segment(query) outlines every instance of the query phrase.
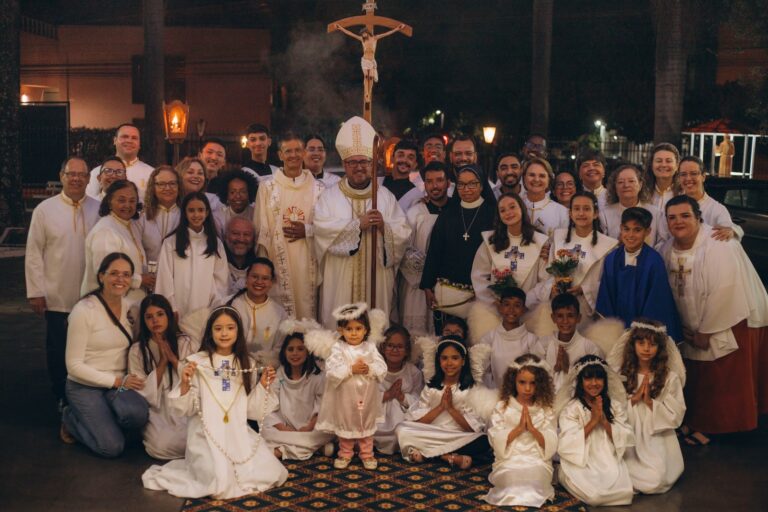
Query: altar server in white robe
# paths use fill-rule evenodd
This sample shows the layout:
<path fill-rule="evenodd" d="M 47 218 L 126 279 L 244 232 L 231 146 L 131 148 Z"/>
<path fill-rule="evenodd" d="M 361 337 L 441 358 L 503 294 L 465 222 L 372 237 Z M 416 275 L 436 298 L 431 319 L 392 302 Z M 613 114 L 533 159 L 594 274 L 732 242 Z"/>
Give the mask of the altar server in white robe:
<path fill-rule="evenodd" d="M 534 288 L 539 281 L 547 276 L 544 270 L 546 263 L 540 256 L 542 251 L 548 240 L 547 236 L 535 230 L 528 217 L 528 213 L 523 201 L 516 193 L 505 193 L 499 197 L 493 231 L 482 232 L 483 242 L 476 253 L 472 268 L 472 282 L 477 302 L 495 310 L 494 302 L 499 298 L 490 285 L 503 286 L 510 278 L 514 280 L 515 286 L 527 293 Z M 527 301 L 527 307 L 533 307 L 536 303 Z"/>
<path fill-rule="evenodd" d="M 317 261 L 315 257 L 313 216 L 315 207 L 324 188 L 323 183 L 315 179 L 310 171 L 302 168 L 304 149 L 302 140 L 296 134 L 288 133 L 279 142 L 279 155 L 285 166 L 274 173 L 274 179 L 262 182 L 257 195 L 253 220 L 257 236 L 257 254 L 268 257 L 275 265 L 276 279 L 273 295 L 281 304 L 290 317 L 317 319 Z"/>
<path fill-rule="evenodd" d="M 424 385 L 423 375 L 420 369 L 415 366 L 411 360 L 413 353 L 411 335 L 403 326 L 393 325 L 384 334 L 384 340 L 379 348 L 387 365 L 387 373 L 380 385 L 383 396 L 384 421 L 378 424 L 374 439 L 374 445 L 377 450 L 386 454 L 392 454 L 399 451 L 396 432 L 397 426 L 405 420 L 407 410 L 412 405 L 417 402 Z"/>
<path fill-rule="evenodd" d="M 556 422 L 553 409 L 554 393 L 548 365 L 535 355 L 527 354 L 514 360 L 505 373 L 500 390 L 500 399 L 495 408 L 488 427 L 488 437 L 495 456 L 489 480 L 493 487 L 482 499 L 494 505 L 507 506 L 541 507 L 547 500 L 553 500 L 555 495 L 552 480 L 553 473 L 552 458 L 556 452 L 558 439 Z"/>
<path fill-rule="evenodd" d="M 145 296 L 143 288 L 152 288 L 155 283 L 155 276 L 147 271 L 147 259 L 141 240 L 141 234 L 135 220 L 139 217 L 137 209 L 138 195 L 136 185 L 126 180 L 118 180 L 109 186 L 99 208 L 100 219 L 86 237 L 85 246 L 85 270 L 80 292 L 83 295 L 98 287 L 97 278 L 98 269 L 104 257 L 113 252 L 120 252 L 128 255 L 134 265 L 134 272 L 131 282 L 131 289 L 126 297 L 131 305 L 136 304 Z"/>
<path fill-rule="evenodd" d="M 448 202 L 448 190 L 450 182 L 447 175 L 445 163 L 440 162 L 431 162 L 423 170 L 426 200 L 417 202 L 406 212 L 407 221 L 412 231 L 411 238 L 400 266 L 399 303 L 399 310 L 403 326 L 413 334 L 429 334 L 435 332 L 431 309 L 427 308 L 424 293 L 419 287 L 421 280 L 432 229 L 439 214 Z"/>
<path fill-rule="evenodd" d="M 141 215 L 137 222 L 148 263 L 148 268 L 155 271 L 163 241 L 178 226 L 180 217 L 181 187 L 181 179 L 171 166 L 163 165 L 155 169 L 149 177 Z"/>
<path fill-rule="evenodd" d="M 675 430 L 681 425 L 686 408 L 683 393 L 685 381 L 685 368 L 680 354 L 674 342 L 667 334 L 665 326 L 660 321 L 638 318 L 612 348 L 607 361 L 625 379 L 624 384 L 628 395 L 627 408 L 628 422 L 634 433 L 635 445 L 627 449 L 625 459 L 634 488 L 638 493 L 655 494 L 667 492 L 683 472 L 684 464 L 679 442 Z"/>
<path fill-rule="evenodd" d="M 652 150 L 645 173 L 644 185 L 650 199 L 650 203 L 660 211 L 664 213 L 665 205 L 669 200 L 680 192 L 680 188 L 676 178 L 680 162 L 680 154 L 677 148 L 672 144 L 664 142 L 655 146 Z"/>
<path fill-rule="evenodd" d="M 99 202 L 84 193 L 88 178 L 87 162 L 78 157 L 67 158 L 62 165 L 59 175 L 62 185 L 62 193 L 42 201 L 33 211 L 28 233 L 24 260 L 27 298 L 34 312 L 45 316 L 46 326 L 46 352 L 48 372 L 54 394 L 59 401 L 63 401 L 66 376 L 65 353 L 68 315 L 81 295 L 80 288 L 85 268 L 85 238 L 98 220 Z"/>
<path fill-rule="evenodd" d="M 324 168 L 327 156 L 326 146 L 323 137 L 315 133 L 305 136 L 304 141 L 305 151 L 303 164 L 304 168 L 308 169 L 316 180 L 322 182 L 325 188 L 330 188 L 334 185 L 339 182 L 341 178 L 335 174 L 330 172 Z"/>
<path fill-rule="evenodd" d="M 267 405 L 254 390 L 257 385 L 267 389 L 274 382 L 275 372 L 270 368 L 262 373 L 261 379 L 257 381 L 254 363 L 247 354 L 238 313 L 229 306 L 221 306 L 212 312 L 205 328 L 201 351 L 188 357 L 182 370 L 180 383 L 168 394 L 172 413 L 189 417 L 185 458 L 172 461 L 163 466 L 153 465 L 142 474 L 143 486 L 153 490 L 165 490 L 174 496 L 192 498 L 210 496 L 216 499 L 228 499 L 265 491 L 286 481 L 288 472 L 274 455 L 262 437 L 248 426 L 247 419 L 262 419 Z"/>
<path fill-rule="evenodd" d="M 223 204 L 218 208 L 213 210 L 213 217 L 219 239 L 225 239 L 227 225 L 232 218 L 239 217 L 252 221 L 254 214 L 254 204 L 258 186 L 255 178 L 250 174 L 241 170 L 235 170 L 223 174 L 219 179 L 218 185 L 219 189 L 218 197 Z"/>
<path fill-rule="evenodd" d="M 280 366 L 276 373 L 276 380 L 269 389 L 268 396 L 269 403 L 267 416 L 260 423 L 260 432 L 267 444 L 273 449 L 275 456 L 283 460 L 307 460 L 322 447 L 326 456 L 332 456 L 334 435 L 315 429 L 325 384 L 324 377 L 313 356 L 304 345 L 303 332 L 293 331 L 286 334 L 278 355 Z M 293 324 L 299 323 L 289 319 L 281 327 L 292 331 Z M 266 393 L 263 387 L 257 387 L 257 393 Z M 316 329 L 321 327 L 313 322 Z"/>
<path fill-rule="evenodd" d="M 363 118 L 353 117 L 342 126 L 337 136 L 336 147 L 344 165 L 345 177 L 335 186 L 327 190 L 320 196 L 314 210 L 315 248 L 318 263 L 319 281 L 322 285 L 320 295 L 320 320 L 327 327 L 336 325 L 331 312 L 340 304 L 371 300 L 370 275 L 373 232 L 378 237 L 376 261 L 376 306 L 389 313 L 393 298 L 395 274 L 410 239 L 411 230 L 394 196 L 384 187 L 377 188 L 377 209 L 371 209 L 371 177 L 374 130 Z"/>
<path fill-rule="evenodd" d="M 618 240 L 621 233 L 621 216 L 626 209 L 632 207 L 642 207 L 651 213 L 653 219 L 649 233 L 644 241 L 650 246 L 654 247 L 668 238 L 669 234 L 665 218 L 660 210 L 647 201 L 647 192 L 644 186 L 642 169 L 634 164 L 622 164 L 608 178 L 607 191 L 607 205 L 600 209 L 600 219 L 603 233 Z"/>
<path fill-rule="evenodd" d="M 525 194 L 521 194 L 528 213 L 529 220 L 536 230 L 550 237 L 555 229 L 567 228 L 569 222 L 568 209 L 563 206 L 549 196 L 554 180 L 554 176 L 551 166 L 547 160 L 537 157 L 525 161 L 523 168 L 523 185 L 525 189 Z"/>
<path fill-rule="evenodd" d="M 558 480 L 572 495 L 591 506 L 632 504 L 633 489 L 627 466 L 623 459 L 626 449 L 634 445 L 634 435 L 628 423 L 625 406 L 626 394 L 618 375 L 599 357 L 588 355 L 576 362 L 569 375 L 569 382 L 564 385 L 557 394 L 555 409 L 559 414 L 559 438 L 558 451 L 561 463 Z"/>
<path fill-rule="evenodd" d="M 269 259 L 257 256 L 246 270 L 245 287 L 237 293 L 227 302 L 240 313 L 244 329 L 244 333 L 249 353 L 255 354 L 263 351 L 264 355 L 272 364 L 276 364 L 280 341 L 278 340 L 280 324 L 289 317 L 280 303 L 269 296 L 270 291 L 275 281 L 275 268 Z"/>
<path fill-rule="evenodd" d="M 203 193 L 198 192 L 187 195 L 182 202 L 182 214 L 179 225 L 172 235 L 163 242 L 158 267 L 156 293 L 164 295 L 180 318 L 198 309 L 216 306 L 224 302 L 228 290 L 229 270 L 223 245 L 217 236 L 208 201 Z"/>
<path fill-rule="evenodd" d="M 727 240 L 735 237 L 738 241 L 743 238 L 744 232 L 742 228 L 734 223 L 729 212 L 725 206 L 708 195 L 705 190 L 704 185 L 707 175 L 702 160 L 695 156 L 687 156 L 681 159 L 678 174 L 678 181 L 683 193 L 694 199 L 698 202 L 703 222 L 712 227 L 713 237 L 718 240 Z"/>
<path fill-rule="evenodd" d="M 590 318 L 594 313 L 603 267 L 603 259 L 618 243 L 618 241 L 599 232 L 600 223 L 598 218 L 599 214 L 596 197 L 590 192 L 579 191 L 572 197 L 570 210 L 571 222 L 569 228 L 556 230 L 553 234 L 549 260 L 550 266 L 555 259 L 567 258 L 578 259 L 578 264 L 573 272 L 570 287 L 567 291 L 577 296 L 580 303 L 580 310 L 583 317 Z M 536 293 L 538 302 L 547 302 L 554 292 L 555 279 L 551 277 L 540 283 L 532 293 Z"/>
<path fill-rule="evenodd" d="M 153 294 L 143 298 L 139 311 L 139 332 L 137 341 L 131 345 L 128 355 L 128 371 L 144 380 L 145 386 L 139 392 L 149 403 L 149 419 L 143 430 L 143 438 L 145 449 L 151 457 L 162 460 L 175 459 L 184 457 L 187 433 L 187 417 L 172 414 L 167 395 L 179 381 L 179 363 L 197 351 L 190 337 L 178 332 L 171 305 L 162 295 Z"/>
<path fill-rule="evenodd" d="M 451 466 L 466 470 L 476 463 L 488 461 L 490 448 L 485 433 L 485 422 L 474 408 L 479 406 L 472 391 L 478 386 L 471 372 L 469 352 L 463 342 L 456 336 L 443 336 L 435 346 L 435 342 L 424 337 L 417 341 L 422 349 L 426 384 L 422 391 L 418 401 L 411 406 L 404 421 L 396 429 L 399 445 L 404 459 L 417 463 L 429 458 L 439 457 Z"/>
<path fill-rule="evenodd" d="M 566 381 L 571 367 L 577 361 L 586 355 L 591 354 L 600 357 L 604 357 L 603 351 L 598 347 L 596 343 L 581 334 L 577 327 L 581 320 L 579 300 L 573 295 L 568 293 L 562 293 L 554 297 L 551 302 L 552 322 L 557 326 L 557 332 L 540 339 L 540 343 L 546 347 L 546 361 L 552 369 L 552 375 L 555 389 L 557 393 Z"/>

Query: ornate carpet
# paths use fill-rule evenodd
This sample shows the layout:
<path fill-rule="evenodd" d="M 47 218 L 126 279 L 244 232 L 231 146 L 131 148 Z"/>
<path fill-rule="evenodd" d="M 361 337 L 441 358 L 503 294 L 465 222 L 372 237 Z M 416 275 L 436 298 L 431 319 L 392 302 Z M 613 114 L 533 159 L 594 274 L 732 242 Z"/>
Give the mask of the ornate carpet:
<path fill-rule="evenodd" d="M 291 461 L 286 464 L 290 476 L 283 486 L 262 493 L 231 500 L 187 499 L 182 507 L 182 512 L 290 511 L 299 512 L 347 510 L 372 511 L 419 510 L 463 511 L 530 510 L 525 507 L 508 507 L 500 509 L 479 499 L 490 487 L 487 479 L 491 466 L 477 466 L 468 471 L 453 470 L 443 462 L 410 464 L 398 456 L 385 456 L 378 453 L 379 467 L 378 471 L 365 471 L 356 457 L 347 470 L 333 470 L 331 459 L 317 455 L 308 461 Z M 545 504 L 541 511 L 586 511 L 586 506 L 557 486 L 555 502 Z"/>

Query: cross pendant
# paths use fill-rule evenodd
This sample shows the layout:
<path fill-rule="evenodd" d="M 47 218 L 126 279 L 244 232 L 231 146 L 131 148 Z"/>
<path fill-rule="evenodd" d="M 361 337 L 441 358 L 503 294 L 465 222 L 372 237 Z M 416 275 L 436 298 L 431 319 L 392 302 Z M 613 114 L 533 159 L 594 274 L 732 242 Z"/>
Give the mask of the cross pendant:
<path fill-rule="evenodd" d="M 469 240 L 469 235 L 466 231 L 462 236 L 465 242 Z"/>

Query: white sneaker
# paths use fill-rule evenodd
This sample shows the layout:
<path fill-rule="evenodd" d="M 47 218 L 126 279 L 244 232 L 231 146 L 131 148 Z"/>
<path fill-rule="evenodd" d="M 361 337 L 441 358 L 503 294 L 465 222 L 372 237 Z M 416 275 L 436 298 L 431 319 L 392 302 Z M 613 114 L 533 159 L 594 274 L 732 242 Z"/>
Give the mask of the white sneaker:
<path fill-rule="evenodd" d="M 378 466 L 377 459 L 373 457 L 361 461 L 363 465 L 366 470 L 373 470 L 377 469 Z"/>
<path fill-rule="evenodd" d="M 334 460 L 334 461 L 333 465 L 335 469 L 345 469 L 350 465 L 351 459 L 344 458 L 340 457 L 339 457 Z"/>
<path fill-rule="evenodd" d="M 323 450 L 323 455 L 327 457 L 331 457 L 334 455 L 335 449 L 334 444 L 333 442 L 329 442 L 324 445 Z"/>

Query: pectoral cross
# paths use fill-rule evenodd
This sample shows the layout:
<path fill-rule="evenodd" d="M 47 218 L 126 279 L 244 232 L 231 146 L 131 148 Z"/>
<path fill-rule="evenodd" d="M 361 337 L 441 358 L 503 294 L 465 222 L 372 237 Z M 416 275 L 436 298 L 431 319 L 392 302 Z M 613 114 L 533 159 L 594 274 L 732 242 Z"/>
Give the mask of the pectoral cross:
<path fill-rule="evenodd" d="M 228 360 L 223 360 L 220 368 L 214 370 L 214 375 L 222 378 L 222 391 L 229 391 L 231 388 L 230 371 L 230 365 Z"/>
<path fill-rule="evenodd" d="M 371 109 L 373 84 L 378 81 L 378 75 L 375 54 L 377 41 L 394 33 L 399 32 L 409 37 L 412 35 L 412 27 L 391 18 L 378 16 L 374 14 L 377 7 L 376 0 L 363 2 L 362 10 L 367 14 L 340 19 L 329 24 L 327 28 L 328 33 L 339 31 L 361 42 L 363 47 L 363 58 L 361 64 L 363 68 L 364 82 L 363 98 L 364 102 L 363 109 L 363 118 L 370 123 L 372 122 L 372 114 Z M 363 24 L 364 28 L 360 35 L 354 33 L 348 30 L 348 27 L 358 26 Z M 392 30 L 378 34 L 374 32 L 376 27 L 386 27 Z"/>
<path fill-rule="evenodd" d="M 686 259 L 681 257 L 682 258 L 678 258 L 678 270 L 672 269 L 671 271 L 675 276 L 675 282 L 678 296 L 682 298 L 685 294 L 685 279 L 686 275 L 691 273 L 690 269 L 686 270 L 684 264 Z"/>
<path fill-rule="evenodd" d="M 516 271 L 518 266 L 518 259 L 524 259 L 525 254 L 520 251 L 518 246 L 512 246 L 509 251 L 504 252 L 504 257 L 507 259 L 513 258 L 510 262 L 510 270 Z"/>
<path fill-rule="evenodd" d="M 469 240 L 470 237 L 468 233 L 466 231 L 462 236 L 465 242 Z"/>
<path fill-rule="evenodd" d="M 581 250 L 582 246 L 578 244 L 574 246 L 574 247 L 571 251 L 571 253 L 581 259 L 584 259 L 586 256 L 586 252 L 585 252 Z"/>

